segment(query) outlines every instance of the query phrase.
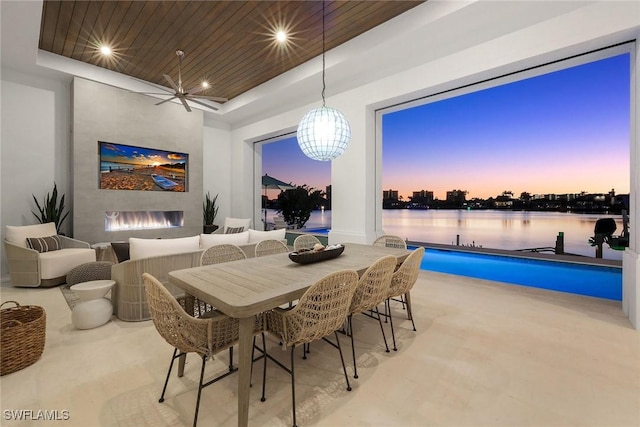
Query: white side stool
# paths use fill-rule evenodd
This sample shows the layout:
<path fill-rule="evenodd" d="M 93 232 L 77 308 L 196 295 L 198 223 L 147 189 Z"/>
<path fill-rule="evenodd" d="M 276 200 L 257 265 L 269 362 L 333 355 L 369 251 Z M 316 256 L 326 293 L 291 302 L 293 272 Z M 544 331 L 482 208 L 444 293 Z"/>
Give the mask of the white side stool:
<path fill-rule="evenodd" d="M 69 288 L 80 298 L 80 302 L 75 305 L 72 311 L 72 323 L 78 329 L 91 329 L 102 325 L 108 322 L 111 318 L 113 311 L 112 302 L 104 297 L 115 284 L 115 280 L 96 280 L 76 284 Z"/>

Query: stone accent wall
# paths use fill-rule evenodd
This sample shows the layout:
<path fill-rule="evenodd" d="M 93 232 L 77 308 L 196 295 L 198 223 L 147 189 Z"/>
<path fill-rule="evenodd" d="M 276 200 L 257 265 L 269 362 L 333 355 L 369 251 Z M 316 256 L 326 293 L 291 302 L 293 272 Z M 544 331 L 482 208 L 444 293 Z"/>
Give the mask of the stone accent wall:
<path fill-rule="evenodd" d="M 126 240 L 130 237 L 161 238 L 192 236 L 202 232 L 203 169 L 203 112 L 194 108 L 190 114 L 180 104 L 168 103 L 158 106 L 154 105 L 159 99 L 132 93 L 106 85 L 75 77 L 72 86 L 72 119 L 73 211 L 74 237 L 92 243 Z M 189 155 L 188 172 L 189 178 L 187 191 L 183 193 L 158 191 L 104 190 L 99 189 L 99 158 L 98 141 L 103 141 L 185 153 Z M 105 211 L 154 211 L 184 211 L 184 226 L 178 228 L 105 232 Z"/>

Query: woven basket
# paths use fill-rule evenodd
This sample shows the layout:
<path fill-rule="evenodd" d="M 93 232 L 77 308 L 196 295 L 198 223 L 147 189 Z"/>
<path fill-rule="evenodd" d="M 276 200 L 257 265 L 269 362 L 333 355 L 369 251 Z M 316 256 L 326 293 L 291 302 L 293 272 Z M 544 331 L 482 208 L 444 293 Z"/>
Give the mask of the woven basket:
<path fill-rule="evenodd" d="M 20 370 L 34 363 L 40 358 L 44 348 L 46 327 L 46 313 L 42 307 L 30 305 L 22 306 L 15 301 L 8 301 L 0 305 L 0 356 L 1 360 L 0 369 L 0 376 Z M 6 308 L 1 308 L 7 303 L 13 303 L 16 307 Z"/>

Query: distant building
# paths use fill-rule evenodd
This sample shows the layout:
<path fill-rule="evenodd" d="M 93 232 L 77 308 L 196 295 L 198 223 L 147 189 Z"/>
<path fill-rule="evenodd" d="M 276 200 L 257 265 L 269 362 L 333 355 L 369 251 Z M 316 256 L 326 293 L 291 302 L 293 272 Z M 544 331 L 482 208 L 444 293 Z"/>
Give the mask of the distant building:
<path fill-rule="evenodd" d="M 421 191 L 414 191 L 412 197 L 411 196 L 412 202 L 424 202 L 428 203 L 433 202 L 434 198 L 434 194 L 433 191 L 423 190 L 419 190 Z"/>
<path fill-rule="evenodd" d="M 459 190 L 454 190 L 450 191 L 447 191 L 446 196 L 446 201 L 450 203 L 462 204 L 466 202 L 466 197 L 467 191 Z"/>
<path fill-rule="evenodd" d="M 383 190 L 383 200 L 389 200 L 391 199 L 398 200 L 399 196 L 398 190 L 394 190 L 388 189 L 390 190 Z"/>

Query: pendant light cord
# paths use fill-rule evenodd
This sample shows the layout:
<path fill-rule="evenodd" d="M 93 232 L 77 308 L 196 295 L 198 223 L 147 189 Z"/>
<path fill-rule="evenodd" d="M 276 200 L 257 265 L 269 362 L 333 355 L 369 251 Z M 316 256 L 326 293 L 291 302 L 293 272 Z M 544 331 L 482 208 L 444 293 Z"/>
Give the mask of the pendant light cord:
<path fill-rule="evenodd" d="M 322 5 L 323 6 L 322 13 L 322 104 L 325 108 L 325 91 L 326 87 L 325 80 L 325 4 L 325 0 L 323 0 Z"/>

